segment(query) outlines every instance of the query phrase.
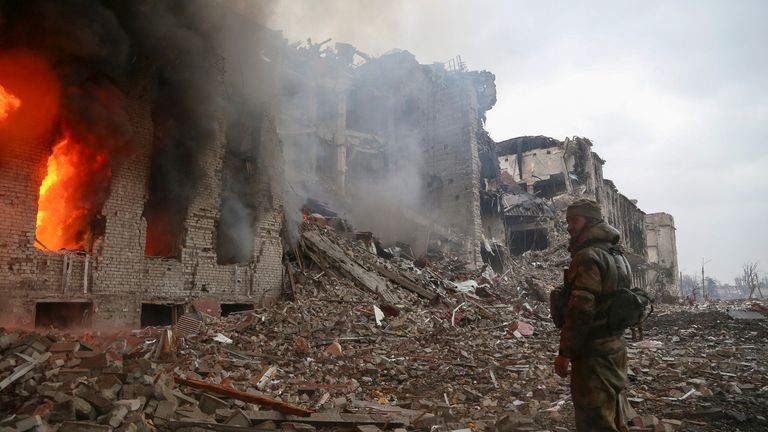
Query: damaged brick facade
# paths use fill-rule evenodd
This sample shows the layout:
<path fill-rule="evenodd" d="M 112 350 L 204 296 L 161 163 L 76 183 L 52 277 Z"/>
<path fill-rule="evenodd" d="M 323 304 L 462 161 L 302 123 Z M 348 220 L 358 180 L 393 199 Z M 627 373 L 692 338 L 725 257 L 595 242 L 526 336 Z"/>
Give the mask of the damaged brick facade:
<path fill-rule="evenodd" d="M 543 198 L 551 200 L 551 209 L 563 210 L 574 196 L 584 196 L 595 200 L 601 204 L 605 220 L 621 232 L 625 253 L 633 268 L 633 285 L 653 289 L 658 272 L 650 272 L 659 258 L 650 250 L 655 250 L 659 235 L 664 237 L 667 262 L 676 262 L 676 251 L 674 247 L 674 236 L 658 233 L 658 228 L 654 228 L 656 217 L 649 217 L 637 206 L 637 202 L 620 193 L 612 181 L 604 178 L 602 166 L 605 162 L 592 149 L 592 142 L 585 138 L 574 137 L 559 141 L 552 138 L 539 136 L 514 138 L 498 144 L 498 159 L 501 172 L 501 183 L 506 186 L 506 200 L 517 203 L 516 209 L 506 211 L 512 216 L 526 208 L 530 216 L 513 220 L 513 224 L 507 226 L 507 232 L 524 232 L 533 234 L 547 228 L 552 215 L 535 206 L 535 201 Z M 664 291 L 672 292 L 673 285 L 666 283 Z M 537 249 L 534 242 L 525 243 L 529 249 Z M 652 236 L 648 238 L 649 228 L 654 230 Z"/>
<path fill-rule="evenodd" d="M 4 237 L 0 243 L 0 294 L 4 297 L 0 312 L 5 321 L 24 326 L 50 322 L 50 317 L 36 316 L 35 311 L 48 314 L 51 308 L 39 307 L 47 303 L 59 303 L 53 309 L 65 310 L 67 304 L 79 303 L 85 306 L 77 311 L 83 316 L 53 317 L 74 326 L 92 326 L 102 329 L 139 326 L 142 319 L 142 304 L 180 305 L 175 310 L 183 311 L 186 304 L 201 297 L 212 297 L 224 303 L 264 304 L 272 302 L 281 292 L 283 276 L 282 252 L 283 246 L 282 152 L 272 116 L 265 115 L 261 121 L 260 146 L 256 151 L 253 179 L 259 207 L 254 225 L 253 254 L 247 262 L 229 265 L 217 265 L 216 240 L 220 209 L 227 130 L 223 121 L 218 120 L 219 138 L 209 144 L 201 158 L 206 169 L 193 196 L 184 224 L 179 257 L 145 257 L 147 226 L 143 211 L 148 192 L 148 182 L 154 135 L 150 86 L 145 77 L 138 75 L 126 102 L 132 131 L 133 151 L 113 168 L 109 195 L 100 213 L 106 218 L 106 233 L 95 241 L 92 255 L 74 251 L 46 252 L 35 247 L 35 237 L 38 194 L 53 140 L 44 139 L 33 142 L 11 142 L 7 147 L 13 151 L 0 165 L 0 217 Z"/>

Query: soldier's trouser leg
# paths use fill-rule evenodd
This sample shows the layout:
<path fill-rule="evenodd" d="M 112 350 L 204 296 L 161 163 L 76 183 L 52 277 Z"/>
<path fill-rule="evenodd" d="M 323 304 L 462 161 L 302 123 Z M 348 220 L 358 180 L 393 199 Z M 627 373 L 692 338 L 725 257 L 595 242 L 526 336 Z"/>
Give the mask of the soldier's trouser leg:
<path fill-rule="evenodd" d="M 626 387 L 627 377 L 627 354 L 625 349 L 620 352 L 612 355 L 600 357 L 578 358 L 572 360 L 571 391 L 575 411 L 576 429 L 580 432 L 623 432 L 627 431 L 622 390 Z"/>

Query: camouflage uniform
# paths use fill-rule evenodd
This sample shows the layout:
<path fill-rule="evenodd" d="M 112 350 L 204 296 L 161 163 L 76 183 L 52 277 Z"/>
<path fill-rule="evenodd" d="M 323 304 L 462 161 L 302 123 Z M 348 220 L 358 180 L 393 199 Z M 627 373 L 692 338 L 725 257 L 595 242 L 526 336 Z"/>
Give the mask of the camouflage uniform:
<path fill-rule="evenodd" d="M 560 341 L 560 355 L 571 359 L 571 389 L 575 412 L 577 431 L 627 431 L 625 413 L 627 401 L 622 392 L 627 382 L 627 360 L 626 343 L 622 334 L 612 333 L 607 330 L 607 319 L 604 315 L 599 300 L 600 296 L 614 291 L 622 278 L 632 279 L 628 266 L 619 269 L 608 249 L 618 246 L 620 233 L 604 221 L 585 226 L 571 242 L 569 249 L 572 259 L 570 266 L 566 273 L 566 282 L 571 292 L 565 312 L 565 323 L 562 329 Z"/>

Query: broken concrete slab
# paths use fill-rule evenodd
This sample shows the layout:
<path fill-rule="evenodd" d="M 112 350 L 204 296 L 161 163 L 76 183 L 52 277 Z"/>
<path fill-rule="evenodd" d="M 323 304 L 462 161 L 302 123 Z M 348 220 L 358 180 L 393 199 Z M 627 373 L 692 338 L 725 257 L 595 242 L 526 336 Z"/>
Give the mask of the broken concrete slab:
<path fill-rule="evenodd" d="M 207 414 L 215 414 L 217 409 L 227 408 L 231 405 L 229 403 L 224 401 L 209 394 L 203 393 L 200 398 L 198 406 L 201 411 Z"/>

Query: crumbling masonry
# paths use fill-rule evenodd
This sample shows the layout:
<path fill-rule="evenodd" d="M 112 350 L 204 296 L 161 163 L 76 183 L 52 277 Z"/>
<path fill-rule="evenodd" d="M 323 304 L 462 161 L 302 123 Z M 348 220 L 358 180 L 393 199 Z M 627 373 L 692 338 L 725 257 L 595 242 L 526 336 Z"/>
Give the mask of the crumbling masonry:
<path fill-rule="evenodd" d="M 211 60 L 221 85 L 232 95 L 253 89 L 231 87 L 229 77 L 247 67 L 260 72 L 261 102 L 238 102 L 233 105 L 248 115 L 234 122 L 223 110 L 216 115 L 214 137 L 195 156 L 203 168 L 177 226 L 171 230 L 152 208 L 152 178 L 165 130 L 154 103 L 159 88 L 151 60 L 134 69 L 125 92 L 132 151 L 112 167 L 109 193 L 97 218 L 103 229 L 91 232 L 86 249 L 49 251 L 36 235 L 37 202 L 54 141 L 50 134 L 31 140 L 10 137 L 0 165 L 0 227 L 4 233 L 0 246 L 0 291 L 4 297 L 1 314 L 24 325 L 140 326 L 172 323 L 190 302 L 208 297 L 237 306 L 269 303 L 280 295 L 283 285 L 285 239 L 294 243 L 299 221 L 318 209 L 307 203 L 324 203 L 361 230 L 370 231 L 385 244 L 409 249 L 414 258 L 435 253 L 451 254 L 465 269 L 478 269 L 487 264 L 500 273 L 509 257 L 548 247 L 548 236 L 562 221 L 561 212 L 575 196 L 588 196 L 602 203 L 607 221 L 621 230 L 637 286 L 674 287 L 676 271 L 673 222 L 668 218 L 647 215 L 602 175 L 602 161 L 586 138 L 519 137 L 495 144 L 484 129 L 485 114 L 496 102 L 494 74 L 467 70 L 459 57 L 445 64 L 422 65 L 408 52 L 397 50 L 375 59 L 347 44 L 289 44 L 276 33 L 264 31 L 269 42 L 255 65 L 244 65 L 242 58 L 219 56 Z"/>

